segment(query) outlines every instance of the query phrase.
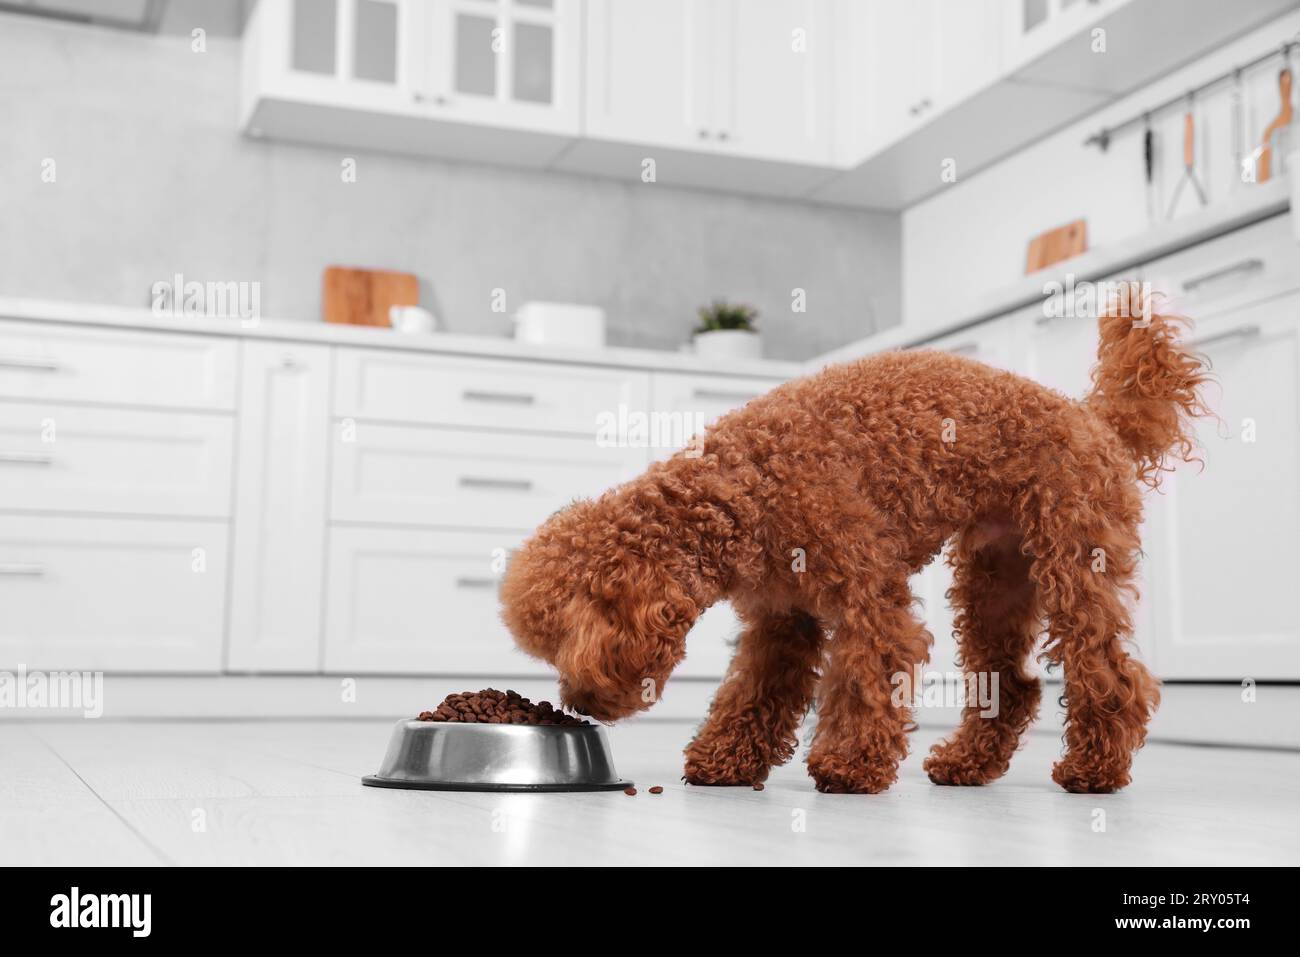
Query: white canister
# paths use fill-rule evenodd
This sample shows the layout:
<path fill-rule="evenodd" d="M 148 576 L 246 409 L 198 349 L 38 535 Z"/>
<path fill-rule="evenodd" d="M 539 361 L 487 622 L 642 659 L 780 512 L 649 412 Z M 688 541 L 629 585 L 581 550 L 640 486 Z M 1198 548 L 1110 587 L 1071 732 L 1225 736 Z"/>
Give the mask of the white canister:
<path fill-rule="evenodd" d="M 515 316 L 515 337 L 518 341 L 541 345 L 581 348 L 603 348 L 606 340 L 605 334 L 606 320 L 604 310 L 598 307 L 574 304 L 543 302 L 527 302 L 522 305 Z"/>

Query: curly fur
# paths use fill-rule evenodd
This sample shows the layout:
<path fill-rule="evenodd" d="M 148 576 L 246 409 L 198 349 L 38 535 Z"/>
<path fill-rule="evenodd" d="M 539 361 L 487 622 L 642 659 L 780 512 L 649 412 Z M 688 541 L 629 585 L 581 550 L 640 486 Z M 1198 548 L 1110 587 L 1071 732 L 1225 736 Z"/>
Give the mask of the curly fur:
<path fill-rule="evenodd" d="M 1113 315 L 1103 319 L 1094 392 L 1078 402 L 1023 378 L 957 356 L 929 351 L 886 353 L 788 383 L 719 420 L 705 435 L 701 455 L 680 454 L 595 500 L 573 504 L 545 522 L 512 560 L 502 586 L 503 617 L 522 648 L 557 667 L 564 703 L 602 720 L 616 720 L 651 706 L 685 652 L 685 636 L 702 610 L 726 597 L 745 623 L 734 659 L 701 730 L 686 751 L 686 778 L 695 785 L 753 784 L 794 755 L 796 730 L 816 695 L 819 720 L 806 763 L 822 791 L 874 793 L 889 787 L 906 752 L 912 713 L 892 702 L 893 678 L 927 662 L 931 637 L 914 613 L 908 579 L 952 540 L 957 637 L 966 670 L 999 672 L 999 709 L 991 719 L 968 707 L 954 736 L 934 748 L 924 766 L 940 784 L 981 785 L 1002 775 L 1040 703 L 1039 682 L 1024 669 L 1036 637 L 1046 627 L 1045 655 L 1063 666 L 1067 748 L 1052 777 L 1068 790 L 1102 792 L 1122 787 L 1159 698 L 1158 683 L 1125 649 L 1141 519 L 1140 482 L 1155 484 L 1170 455 L 1190 455 L 1188 416 L 1201 412 L 1202 363 L 1176 342 L 1177 319 L 1154 315 L 1146 325 Z"/>

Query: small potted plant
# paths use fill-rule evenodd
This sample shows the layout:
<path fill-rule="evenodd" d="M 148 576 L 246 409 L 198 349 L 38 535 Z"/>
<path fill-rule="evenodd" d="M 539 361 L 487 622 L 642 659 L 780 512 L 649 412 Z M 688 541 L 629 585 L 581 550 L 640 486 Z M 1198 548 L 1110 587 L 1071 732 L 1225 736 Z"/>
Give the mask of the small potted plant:
<path fill-rule="evenodd" d="M 716 358 L 761 359 L 761 339 L 755 327 L 758 311 L 751 306 L 716 300 L 709 305 L 700 308 L 698 312 L 700 323 L 692 335 L 696 354 Z"/>

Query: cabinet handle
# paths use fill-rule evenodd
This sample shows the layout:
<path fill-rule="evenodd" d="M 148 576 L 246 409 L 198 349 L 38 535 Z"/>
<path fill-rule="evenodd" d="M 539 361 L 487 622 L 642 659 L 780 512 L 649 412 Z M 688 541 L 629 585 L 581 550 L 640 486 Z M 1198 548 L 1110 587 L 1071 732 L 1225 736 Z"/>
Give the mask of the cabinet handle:
<path fill-rule="evenodd" d="M 0 463 L 13 464 L 22 464 L 42 466 L 52 465 L 54 460 L 52 455 L 45 453 L 19 452 L 6 452 L 0 451 Z"/>
<path fill-rule="evenodd" d="M 522 405 L 531 405 L 535 404 L 535 398 L 532 394 L 495 392 L 472 390 L 465 390 L 462 395 L 464 400 L 470 401 L 500 403 Z"/>
<path fill-rule="evenodd" d="M 496 579 L 489 577 L 476 577 L 465 576 L 456 578 L 456 588 L 473 589 L 488 589 L 497 587 L 497 583 Z"/>
<path fill-rule="evenodd" d="M 730 135 L 726 130 L 720 131 L 717 135 L 717 139 L 724 142 L 730 140 Z"/>
<path fill-rule="evenodd" d="M 1261 332 L 1260 326 L 1253 325 L 1244 325 L 1219 333 L 1191 340 L 1186 344 L 1190 348 L 1201 348 L 1211 344 L 1225 341 L 1258 337 Z"/>
<path fill-rule="evenodd" d="M 1223 268 L 1206 273 L 1183 282 L 1183 288 L 1185 292 L 1191 292 L 1198 287 L 1208 283 L 1240 273 L 1249 274 L 1263 270 L 1265 266 L 1264 261 L 1258 258 L 1250 258 Z"/>
<path fill-rule="evenodd" d="M 707 129 L 702 128 L 697 131 L 697 135 L 699 139 L 707 139 L 711 136 Z"/>
<path fill-rule="evenodd" d="M 529 480 L 466 476 L 462 476 L 459 480 L 459 486 L 466 488 L 491 488 L 525 492 L 532 490 L 533 482 Z"/>
<path fill-rule="evenodd" d="M 281 366 L 284 370 L 291 371 L 296 371 L 303 368 L 302 364 L 293 354 L 285 354 L 281 360 Z"/>
<path fill-rule="evenodd" d="M 29 563 L 0 563 L 0 576 L 19 577 L 40 577 L 45 575 L 45 567 L 39 564 Z"/>
<path fill-rule="evenodd" d="M 31 370 L 36 371 L 57 371 L 62 367 L 54 360 L 40 357 L 0 356 L 0 367 Z"/>
<path fill-rule="evenodd" d="M 971 341 L 962 343 L 948 348 L 944 350 L 954 354 L 969 355 L 979 353 L 979 346 L 978 342 Z"/>
<path fill-rule="evenodd" d="M 692 394 L 695 399 L 706 400 L 736 401 L 747 402 L 758 397 L 758 393 L 739 391 L 732 391 L 702 388 L 695 388 Z"/>

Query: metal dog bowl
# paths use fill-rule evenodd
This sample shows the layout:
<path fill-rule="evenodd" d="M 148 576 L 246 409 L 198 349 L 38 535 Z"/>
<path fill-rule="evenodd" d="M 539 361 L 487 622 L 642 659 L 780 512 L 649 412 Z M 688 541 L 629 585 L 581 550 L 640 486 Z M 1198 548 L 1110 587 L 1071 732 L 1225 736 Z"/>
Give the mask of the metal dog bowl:
<path fill-rule="evenodd" d="M 375 787 L 439 790 L 539 792 L 621 790 L 632 783 L 618 778 L 604 729 L 596 724 L 572 727 L 438 722 L 403 719 L 393 730 L 388 750 L 378 773 L 362 778 L 362 784 Z"/>

